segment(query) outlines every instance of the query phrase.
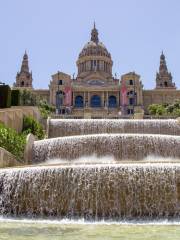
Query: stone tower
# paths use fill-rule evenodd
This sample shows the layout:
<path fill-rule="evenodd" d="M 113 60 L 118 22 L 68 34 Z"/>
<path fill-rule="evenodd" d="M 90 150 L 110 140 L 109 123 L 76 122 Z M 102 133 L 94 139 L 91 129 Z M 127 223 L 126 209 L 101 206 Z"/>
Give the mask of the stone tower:
<path fill-rule="evenodd" d="M 29 71 L 28 56 L 25 50 L 25 54 L 24 54 L 22 63 L 20 72 L 18 72 L 16 76 L 16 80 L 15 87 L 21 87 L 28 88 L 32 88 L 32 80 L 33 82 L 32 76 L 32 72 Z"/>
<path fill-rule="evenodd" d="M 167 67 L 164 53 L 162 52 L 161 56 L 160 57 L 160 61 L 159 72 L 157 72 L 156 77 L 156 87 L 157 89 L 164 88 L 171 88 L 176 89 L 175 83 L 172 82 L 172 76 L 170 72 L 168 72 L 168 68 Z"/>

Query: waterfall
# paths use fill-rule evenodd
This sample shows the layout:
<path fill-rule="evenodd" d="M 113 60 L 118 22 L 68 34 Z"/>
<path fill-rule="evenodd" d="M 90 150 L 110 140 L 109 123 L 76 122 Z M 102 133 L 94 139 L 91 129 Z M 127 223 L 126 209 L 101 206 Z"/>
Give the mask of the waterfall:
<path fill-rule="evenodd" d="M 29 216 L 67 218 L 84 218 L 89 220 L 110 219 L 128 219 L 159 218 L 180 217 L 180 164 L 169 164 L 112 164 L 80 166 L 58 166 L 19 168 L 14 169 L 0 170 L 0 215 Z"/>
<path fill-rule="evenodd" d="M 150 134 L 155 134 L 176 135 L 180 135 L 180 125 L 177 120 L 154 120 L 156 119 L 150 120 L 125 120 L 121 119 L 121 120 L 98 119 L 95 120 L 91 119 L 80 119 L 76 120 L 72 119 L 50 119 L 48 123 L 48 137 L 51 138 L 67 136 L 80 135 L 94 134 L 105 133 L 127 133 Z"/>
<path fill-rule="evenodd" d="M 150 155 L 165 157 L 180 158 L 180 136 L 161 135 L 137 134 L 97 134 L 95 135 L 87 135 L 79 136 L 63 137 L 43 140 L 39 141 L 35 141 L 33 148 L 33 159 L 34 163 L 42 162 L 48 159 L 56 159 L 58 158 L 70 160 L 79 158 L 83 156 L 89 156 L 95 154 L 100 157 L 105 156 L 113 156 L 117 160 L 141 160 L 146 157 Z"/>
<path fill-rule="evenodd" d="M 47 217 L 60 219 L 64 218 L 73 219 L 83 218 L 87 220 L 135 220 L 169 218 L 173 219 L 180 217 L 180 126 L 176 120 L 50 120 L 48 127 L 49 139 L 34 142 L 32 152 L 33 159 L 32 161 L 34 165 L 28 167 L 0 169 L 0 215 L 6 216 L 25 217 L 34 217 L 43 218 Z"/>

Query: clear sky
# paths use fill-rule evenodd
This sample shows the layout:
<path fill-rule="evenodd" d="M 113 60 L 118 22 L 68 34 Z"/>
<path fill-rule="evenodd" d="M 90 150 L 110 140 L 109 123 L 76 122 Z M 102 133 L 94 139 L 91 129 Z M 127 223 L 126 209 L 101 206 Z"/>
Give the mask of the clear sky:
<path fill-rule="evenodd" d="M 155 87 L 155 74 L 159 67 L 159 59 L 162 49 L 165 54 L 169 71 L 171 71 L 176 84 L 180 89 L 180 0 L 0 0 L 0 80 L 11 85 L 13 84 L 17 72 L 20 68 L 23 54 L 26 48 L 29 56 L 29 65 L 33 73 L 34 85 L 35 88 L 47 88 L 52 74 L 56 73 L 58 70 L 70 74 L 76 73 L 76 62 L 78 55 L 82 48 L 89 39 L 94 19 L 96 22 L 96 26 L 99 32 L 100 39 L 105 45 L 110 52 L 114 63 L 113 68 L 113 73 L 117 73 L 118 78 L 121 75 L 130 71 L 134 71 L 140 74 L 145 89 L 150 89 Z"/>

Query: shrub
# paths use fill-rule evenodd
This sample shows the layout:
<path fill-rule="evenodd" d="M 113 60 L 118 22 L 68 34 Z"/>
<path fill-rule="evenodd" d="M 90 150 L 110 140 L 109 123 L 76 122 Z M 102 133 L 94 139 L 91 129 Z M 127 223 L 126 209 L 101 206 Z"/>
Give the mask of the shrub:
<path fill-rule="evenodd" d="M 19 134 L 13 129 L 6 127 L 2 124 L 0 122 L 0 147 L 4 148 L 5 149 L 14 155 L 18 160 L 22 160 L 23 158 L 25 145 L 26 143 L 26 136 L 23 134 Z"/>
<path fill-rule="evenodd" d="M 51 113 L 55 112 L 55 107 L 54 107 L 50 105 L 44 100 L 40 100 L 39 103 L 39 108 L 42 118 L 43 118 L 47 119 L 49 115 L 50 117 Z"/>
<path fill-rule="evenodd" d="M 180 100 L 176 100 L 173 104 L 169 105 L 168 105 L 166 109 L 167 109 L 167 113 L 170 115 L 177 117 L 179 117 L 180 115 Z"/>
<path fill-rule="evenodd" d="M 148 107 L 148 110 L 151 115 L 155 115 L 158 116 L 162 115 L 171 117 L 179 117 L 180 115 L 180 100 L 175 100 L 177 101 L 173 101 L 175 102 L 171 104 L 153 104 Z"/>
<path fill-rule="evenodd" d="M 7 108 L 11 107 L 11 90 L 9 86 L 7 85 L 0 85 L 0 108 Z"/>
<path fill-rule="evenodd" d="M 31 133 L 36 136 L 39 138 L 37 139 L 43 139 L 45 136 L 42 125 L 37 121 L 33 118 L 29 116 L 30 117 L 25 116 L 27 117 L 24 117 L 23 122 L 23 133 L 26 134 Z"/>
<path fill-rule="evenodd" d="M 149 113 L 152 115 L 165 115 L 166 114 L 166 110 L 164 106 L 160 104 L 153 104 L 149 106 L 148 109 Z"/>
<path fill-rule="evenodd" d="M 37 104 L 37 99 L 36 95 L 29 90 L 24 89 L 20 91 L 20 105 L 25 106 L 36 106 Z"/>
<path fill-rule="evenodd" d="M 11 90 L 11 105 L 14 106 L 19 106 L 20 104 L 20 90 L 16 89 L 18 90 Z"/>

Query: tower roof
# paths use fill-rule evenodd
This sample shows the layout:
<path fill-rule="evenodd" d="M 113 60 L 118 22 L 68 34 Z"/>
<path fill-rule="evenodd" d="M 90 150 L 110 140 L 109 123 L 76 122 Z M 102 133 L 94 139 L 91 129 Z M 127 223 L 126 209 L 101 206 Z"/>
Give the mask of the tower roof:
<path fill-rule="evenodd" d="M 165 56 L 163 52 L 163 50 L 160 57 L 160 61 L 159 72 L 162 73 L 168 73 L 168 69 L 167 66 Z"/>
<path fill-rule="evenodd" d="M 97 31 L 95 23 L 94 21 L 94 26 L 91 32 L 91 41 L 96 42 L 94 43 L 98 43 L 99 42 L 98 33 L 98 29 Z"/>
<path fill-rule="evenodd" d="M 21 72 L 25 72 L 29 73 L 29 69 L 28 56 L 26 50 L 23 57 L 23 59 L 21 67 Z"/>

